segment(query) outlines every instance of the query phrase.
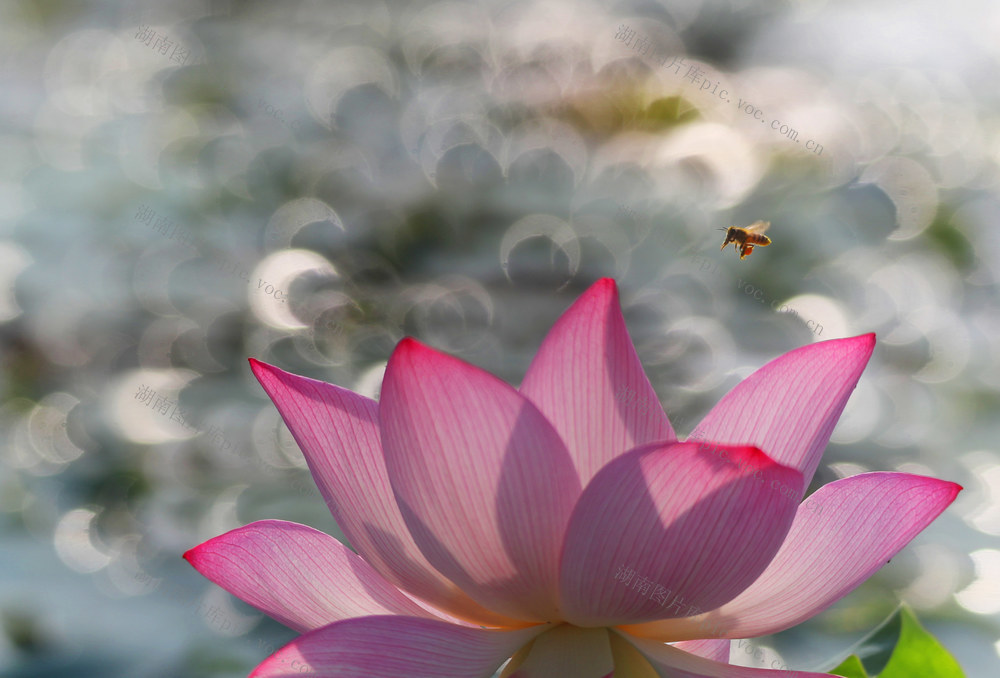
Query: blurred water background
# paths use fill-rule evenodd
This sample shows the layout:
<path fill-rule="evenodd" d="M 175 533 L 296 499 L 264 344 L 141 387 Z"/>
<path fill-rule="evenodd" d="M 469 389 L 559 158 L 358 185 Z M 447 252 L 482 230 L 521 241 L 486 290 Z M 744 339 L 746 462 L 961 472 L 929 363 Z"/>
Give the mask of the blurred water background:
<path fill-rule="evenodd" d="M 870 581 L 814 621 L 754 644 L 790 667 L 811 668 L 835 657 L 905 600 L 972 675 L 993 675 L 1000 664 L 1000 370 L 1000 89 L 1000 5 L 992 2 L 663 1 L 435 2 L 65 2 L 20 0 L 0 3 L 0 539 L 0 676 L 240 677 L 294 635 L 199 576 L 180 555 L 203 540 L 259 518 L 298 520 L 340 537 L 287 430 L 247 368 L 248 355 L 375 396 L 392 345 L 408 334 L 518 383 L 549 326 L 582 290 L 602 275 L 618 279 L 629 329 L 666 411 L 685 435 L 722 394 L 763 363 L 802 344 L 875 331 L 878 347 L 837 429 L 812 487 L 867 470 L 904 470 L 954 480 L 966 486 L 957 503 Z M 768 219 L 773 243 L 740 262 L 715 229 Z"/>

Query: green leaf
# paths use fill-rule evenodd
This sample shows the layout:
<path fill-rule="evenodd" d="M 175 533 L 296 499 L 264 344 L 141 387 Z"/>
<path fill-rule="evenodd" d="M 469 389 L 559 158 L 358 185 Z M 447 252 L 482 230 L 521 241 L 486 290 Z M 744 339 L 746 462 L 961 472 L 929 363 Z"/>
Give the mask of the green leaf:
<path fill-rule="evenodd" d="M 964 674 L 956 660 L 937 640 L 922 627 L 911 610 L 905 604 L 899 608 L 883 623 L 855 645 L 848 659 L 827 672 L 847 678 L 912 678 L 916 676 L 933 676 L 937 678 L 964 678 Z"/>
<path fill-rule="evenodd" d="M 898 644 L 883 672 L 879 674 L 879 678 L 909 678 L 920 675 L 935 676 L 935 678 L 965 678 L 961 667 L 950 653 L 929 633 L 922 627 L 913 613 L 908 608 L 904 607 L 898 611 L 903 623 Z"/>
<path fill-rule="evenodd" d="M 869 678 L 860 659 L 855 655 L 851 655 L 838 666 L 827 673 L 847 678 Z"/>

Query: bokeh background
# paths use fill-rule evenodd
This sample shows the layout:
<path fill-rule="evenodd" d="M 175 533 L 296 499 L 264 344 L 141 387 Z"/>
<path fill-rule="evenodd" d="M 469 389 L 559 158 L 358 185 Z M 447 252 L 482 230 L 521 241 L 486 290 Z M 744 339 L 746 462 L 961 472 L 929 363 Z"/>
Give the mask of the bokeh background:
<path fill-rule="evenodd" d="M 878 347 L 832 439 L 813 486 L 868 470 L 903 470 L 954 480 L 967 488 L 951 508 L 867 584 L 809 623 L 754 644 L 793 668 L 813 668 L 839 655 L 905 600 L 974 677 L 992 675 L 1000 664 L 1000 370 L 1000 88 L 1000 5 L 987 0 L 954 3 L 703 0 L 617 2 L 285 2 L 190 0 L 166 3 L 18 1 L 0 3 L 0 621 L 0 676 L 239 677 L 295 635 L 200 577 L 180 557 L 187 548 L 229 529 L 265 517 L 303 522 L 339 536 L 287 430 L 247 368 L 248 355 L 374 396 L 394 342 L 408 334 L 518 383 L 549 326 L 582 290 L 602 275 L 619 280 L 626 321 L 664 407 L 683 434 L 743 375 L 802 344 L 875 331 Z M 769 220 L 773 244 L 740 262 L 716 228 Z"/>

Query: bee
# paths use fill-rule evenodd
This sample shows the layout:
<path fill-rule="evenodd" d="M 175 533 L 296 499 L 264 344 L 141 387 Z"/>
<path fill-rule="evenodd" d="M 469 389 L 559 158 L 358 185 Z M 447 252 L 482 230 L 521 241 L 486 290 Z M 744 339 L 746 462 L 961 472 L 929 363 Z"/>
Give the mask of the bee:
<path fill-rule="evenodd" d="M 723 228 L 718 230 L 726 231 L 726 238 L 720 250 L 725 248 L 729 243 L 733 243 L 735 249 L 739 252 L 741 260 L 750 254 L 755 246 L 768 246 L 772 241 L 762 233 L 770 226 L 770 222 L 758 221 L 744 228 L 738 227 Z"/>

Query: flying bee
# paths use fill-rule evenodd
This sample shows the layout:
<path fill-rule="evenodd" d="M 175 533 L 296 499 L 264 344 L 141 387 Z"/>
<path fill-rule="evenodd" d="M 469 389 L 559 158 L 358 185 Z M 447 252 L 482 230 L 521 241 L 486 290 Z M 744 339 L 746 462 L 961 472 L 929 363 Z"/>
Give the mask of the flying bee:
<path fill-rule="evenodd" d="M 725 248 L 729 243 L 733 243 L 735 249 L 739 252 L 741 260 L 750 254 L 755 246 L 768 246 L 772 241 L 762 233 L 770 226 L 770 222 L 758 221 L 744 228 L 733 227 L 718 229 L 726 232 L 726 238 L 720 250 Z"/>

